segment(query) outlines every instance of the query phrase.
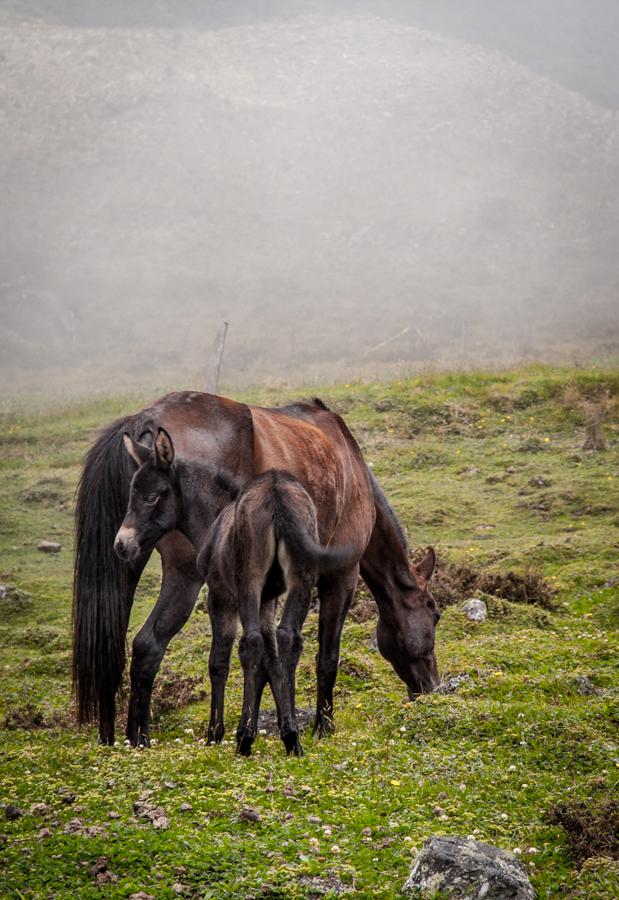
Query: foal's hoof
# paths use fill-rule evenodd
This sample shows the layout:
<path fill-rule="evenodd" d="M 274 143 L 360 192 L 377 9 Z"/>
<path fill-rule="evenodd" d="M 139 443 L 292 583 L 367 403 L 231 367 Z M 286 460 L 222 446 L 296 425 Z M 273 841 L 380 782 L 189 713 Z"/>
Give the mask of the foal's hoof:
<path fill-rule="evenodd" d="M 237 753 L 248 758 L 251 754 L 251 750 L 254 738 L 246 734 L 241 737 L 237 737 Z"/>
<path fill-rule="evenodd" d="M 224 736 L 224 726 L 220 724 L 214 727 L 209 726 L 207 733 L 207 744 L 220 744 Z"/>
<path fill-rule="evenodd" d="M 285 745 L 287 756 L 293 755 L 298 757 L 303 756 L 303 749 L 299 739 L 298 731 L 291 731 L 281 737 Z"/>

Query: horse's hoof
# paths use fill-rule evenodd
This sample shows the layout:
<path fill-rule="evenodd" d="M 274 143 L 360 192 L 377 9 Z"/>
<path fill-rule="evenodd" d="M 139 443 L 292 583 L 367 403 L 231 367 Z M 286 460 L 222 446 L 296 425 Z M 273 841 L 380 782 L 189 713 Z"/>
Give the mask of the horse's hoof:
<path fill-rule="evenodd" d="M 246 735 L 242 737 L 237 739 L 237 754 L 248 757 L 251 755 L 251 750 L 253 742 L 253 737 Z"/>
<path fill-rule="evenodd" d="M 293 755 L 298 757 L 303 755 L 303 749 L 299 739 L 298 732 L 292 731 L 282 736 L 286 751 L 287 756 Z"/>
<path fill-rule="evenodd" d="M 140 734 L 137 741 L 137 747 L 140 749 L 146 749 L 150 748 L 150 740 L 149 736 L 144 734 Z"/>
<path fill-rule="evenodd" d="M 333 734 L 335 728 L 333 720 L 328 718 L 323 717 L 316 721 L 313 728 L 313 733 L 317 735 L 319 738 L 323 738 Z"/>

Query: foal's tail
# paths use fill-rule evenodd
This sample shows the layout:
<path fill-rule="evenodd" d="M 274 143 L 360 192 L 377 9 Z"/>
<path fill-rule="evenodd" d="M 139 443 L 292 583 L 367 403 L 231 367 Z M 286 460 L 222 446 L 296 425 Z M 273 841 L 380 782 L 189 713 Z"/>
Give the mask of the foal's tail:
<path fill-rule="evenodd" d="M 357 562 L 358 555 L 348 547 L 340 548 L 322 547 L 308 532 L 307 527 L 294 507 L 281 498 L 281 502 L 276 503 L 274 519 L 275 533 L 276 538 L 284 542 L 293 560 L 317 569 L 320 574 L 327 575 L 350 567 Z"/>
<path fill-rule="evenodd" d="M 125 641 L 130 605 L 129 568 L 116 557 L 113 547 L 115 535 L 122 521 L 126 509 L 132 472 L 131 464 L 122 439 L 130 420 L 125 418 L 115 422 L 102 432 L 86 456 L 78 487 L 75 517 L 75 554 L 73 600 L 73 660 L 72 673 L 79 723 L 91 721 L 98 715 L 114 709 L 114 700 L 125 664 Z"/>

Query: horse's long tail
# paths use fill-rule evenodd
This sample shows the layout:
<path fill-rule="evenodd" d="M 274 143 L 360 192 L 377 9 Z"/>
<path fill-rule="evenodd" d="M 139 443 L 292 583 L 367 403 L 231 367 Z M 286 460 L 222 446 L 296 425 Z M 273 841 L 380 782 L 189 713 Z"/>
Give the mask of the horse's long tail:
<path fill-rule="evenodd" d="M 132 468 L 121 438 L 131 420 L 124 418 L 113 423 L 102 432 L 86 456 L 78 487 L 75 518 L 75 554 L 73 604 L 73 682 L 80 723 L 91 721 L 100 714 L 111 712 L 112 726 L 115 695 L 120 683 L 125 663 L 125 640 L 131 601 L 130 569 L 117 558 L 113 548 L 114 538 L 126 511 Z"/>
<path fill-rule="evenodd" d="M 352 566 L 357 560 L 357 555 L 349 547 L 339 548 L 322 547 L 310 534 L 306 525 L 297 511 L 292 504 L 287 502 L 277 488 L 275 488 L 276 501 L 274 511 L 274 522 L 276 538 L 284 542 L 293 560 L 299 561 L 303 564 L 308 564 L 317 569 L 320 574 L 326 575 Z"/>

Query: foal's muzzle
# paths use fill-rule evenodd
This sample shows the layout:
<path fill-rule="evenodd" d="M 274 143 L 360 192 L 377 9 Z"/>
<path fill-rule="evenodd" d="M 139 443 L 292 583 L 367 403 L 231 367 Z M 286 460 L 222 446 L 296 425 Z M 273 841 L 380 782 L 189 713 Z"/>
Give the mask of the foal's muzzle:
<path fill-rule="evenodd" d="M 116 536 L 114 544 L 114 549 L 118 557 L 123 561 L 128 562 L 134 559 L 139 554 L 139 544 L 137 540 L 136 530 L 122 525 Z"/>

